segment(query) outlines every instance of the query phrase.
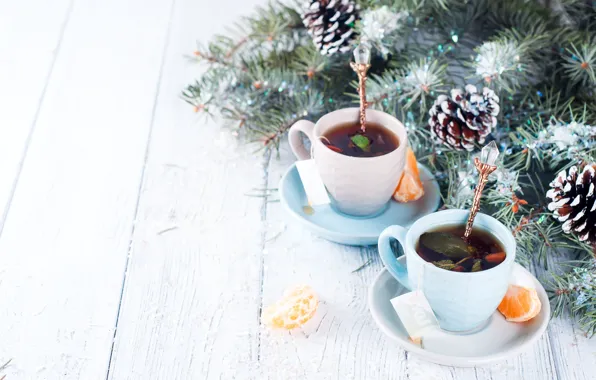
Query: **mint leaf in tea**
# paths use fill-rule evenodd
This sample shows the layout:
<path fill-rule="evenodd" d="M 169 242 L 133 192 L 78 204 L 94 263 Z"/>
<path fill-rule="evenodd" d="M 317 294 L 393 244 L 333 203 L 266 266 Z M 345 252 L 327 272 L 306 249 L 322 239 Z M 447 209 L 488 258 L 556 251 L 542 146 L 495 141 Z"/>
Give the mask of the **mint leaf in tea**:
<path fill-rule="evenodd" d="M 379 124 L 368 122 L 366 124 L 366 132 L 361 130 L 359 122 L 351 122 L 349 123 L 339 124 L 323 134 L 322 142 L 330 149 L 334 151 L 348 156 L 359 157 L 374 157 L 384 155 L 393 151 L 399 146 L 399 139 L 393 132 Z"/>
<path fill-rule="evenodd" d="M 369 138 L 363 134 L 357 134 L 352 136 L 351 136 L 350 140 L 357 146 L 362 150 L 366 152 L 370 151 L 370 148 L 371 142 Z"/>
<path fill-rule="evenodd" d="M 426 261 L 431 263 L 440 268 L 447 270 L 461 272 L 475 272 L 489 269 L 496 266 L 505 260 L 506 254 L 500 242 L 491 234 L 485 231 L 477 229 L 473 229 L 470 238 L 464 241 L 465 225 L 460 226 L 449 226 L 425 233 L 420 236 L 416 249 L 418 255 Z"/>

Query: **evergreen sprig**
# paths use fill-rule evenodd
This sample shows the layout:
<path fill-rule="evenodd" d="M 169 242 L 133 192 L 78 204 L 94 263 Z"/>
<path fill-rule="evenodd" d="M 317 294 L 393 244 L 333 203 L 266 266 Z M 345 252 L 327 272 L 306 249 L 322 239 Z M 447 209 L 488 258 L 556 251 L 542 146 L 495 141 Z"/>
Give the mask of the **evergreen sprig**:
<path fill-rule="evenodd" d="M 422 59 L 405 64 L 402 69 L 387 70 L 380 75 L 372 75 L 367 82 L 367 102 L 369 107 L 381 110 L 407 118 L 406 112 L 411 111 L 418 115 L 417 125 L 424 123 L 428 116 L 428 111 L 437 94 L 447 91 L 446 64 L 442 63 L 437 59 Z M 354 100 L 358 100 L 356 92 L 351 95 Z M 355 90 L 358 83 L 353 82 L 352 86 Z"/>
<path fill-rule="evenodd" d="M 475 71 L 475 75 L 482 79 L 488 84 L 513 94 L 523 85 L 535 80 L 536 71 L 533 65 L 538 65 L 539 61 L 535 58 L 540 49 L 542 49 L 547 38 L 545 34 L 538 35 L 522 36 L 516 29 L 510 29 L 503 32 L 496 38 L 484 43 L 475 49 L 477 55 L 471 65 Z"/>
<path fill-rule="evenodd" d="M 6 377 L 6 375 L 2 375 L 1 372 L 5 370 L 10 364 L 12 360 L 13 359 L 9 359 L 8 361 L 1 365 L 0 366 L 0 380 L 4 380 Z"/>
<path fill-rule="evenodd" d="M 554 275 L 550 284 L 551 288 L 550 293 L 554 308 L 555 315 L 560 315 L 566 311 L 568 311 L 579 320 L 581 328 L 585 331 L 586 335 L 590 337 L 596 334 L 596 263 L 594 257 L 588 257 L 587 259 L 569 263 L 570 270 L 562 275 Z"/>
<path fill-rule="evenodd" d="M 469 205 L 477 178 L 473 162 L 476 153 L 455 151 L 435 143 L 427 126 L 429 108 L 438 95 L 468 83 L 493 88 L 500 98 L 498 123 L 491 136 L 501 147 L 502 159 L 482 199 L 482 211 L 495 217 L 513 231 L 518 245 L 517 257 L 523 264 L 534 262 L 546 265 L 548 255 L 572 255 L 573 260 L 556 267 L 551 280 L 552 302 L 557 315 L 567 311 L 574 315 L 588 335 L 596 334 L 596 263 L 593 246 L 565 233 L 547 208 L 545 193 L 556 173 L 570 166 L 596 162 L 596 5 L 582 0 L 560 0 L 550 8 L 537 1 L 520 0 L 463 2 L 444 0 L 355 0 L 360 7 L 361 22 L 353 25 L 355 32 L 374 47 L 367 88 L 367 105 L 397 116 L 407 128 L 409 144 L 413 147 L 419 160 L 431 166 L 440 184 L 444 207 L 461 208 Z M 274 1 L 238 23 L 229 34 L 216 36 L 210 43 L 198 45 L 190 60 L 202 65 L 203 75 L 183 91 L 182 96 L 198 113 L 222 118 L 233 132 L 256 144 L 259 149 L 278 149 L 290 125 L 302 118 L 316 120 L 325 112 L 357 104 L 356 76 L 349 65 L 351 54 L 320 55 L 303 25 L 300 8 Z"/>
<path fill-rule="evenodd" d="M 566 75 L 574 84 L 578 84 L 582 86 L 596 86 L 596 38 L 594 41 L 589 44 L 582 44 L 579 48 L 572 44 L 566 51 L 565 62 L 563 66 Z"/>

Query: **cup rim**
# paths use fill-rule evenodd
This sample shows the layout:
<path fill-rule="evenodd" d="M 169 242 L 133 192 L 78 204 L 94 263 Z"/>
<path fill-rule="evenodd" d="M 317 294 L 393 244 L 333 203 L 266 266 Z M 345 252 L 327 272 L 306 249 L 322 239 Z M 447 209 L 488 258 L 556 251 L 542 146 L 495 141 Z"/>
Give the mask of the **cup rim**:
<path fill-rule="evenodd" d="M 318 132 L 322 124 L 341 113 L 342 114 L 348 112 L 356 112 L 357 116 L 359 113 L 359 108 L 355 107 L 348 107 L 335 110 L 322 116 L 316 121 L 312 138 L 314 141 L 315 146 L 320 146 L 324 148 L 333 155 L 340 157 L 343 157 L 348 160 L 369 160 L 382 159 L 396 154 L 405 150 L 408 145 L 408 140 L 407 131 L 402 122 L 392 115 L 388 113 L 379 110 L 367 109 L 366 113 L 380 117 L 386 117 L 392 119 L 391 121 L 400 129 L 403 131 L 403 138 L 391 128 L 387 128 L 398 137 L 399 145 L 396 149 L 383 155 L 374 157 L 358 157 L 345 155 L 334 151 L 326 147 L 323 143 L 320 138 L 323 135 Z"/>
<path fill-rule="evenodd" d="M 490 231 L 486 231 L 489 233 L 502 244 L 506 252 L 506 257 L 504 261 L 494 267 L 484 270 L 476 272 L 458 272 L 446 270 L 438 267 L 420 257 L 416 251 L 414 238 L 412 237 L 411 233 L 416 225 L 424 223 L 426 218 L 436 217 L 436 214 L 467 215 L 470 211 L 459 209 L 448 209 L 429 214 L 419 219 L 408 228 L 404 250 L 404 252 L 407 256 L 408 260 L 413 259 L 418 261 L 427 266 L 426 270 L 436 271 L 447 275 L 462 276 L 480 276 L 485 274 L 504 265 L 508 264 L 515 260 L 515 255 L 517 245 L 514 237 L 510 230 L 498 220 L 491 216 L 480 212 L 476 216 L 476 220 L 481 219 L 486 219 L 489 223 L 494 223 L 511 237 L 512 248 L 508 248 L 514 252 L 507 252 L 507 244 Z M 454 223 L 446 222 L 439 225 L 448 225 Z M 407 255 L 408 250 L 413 254 Z"/>

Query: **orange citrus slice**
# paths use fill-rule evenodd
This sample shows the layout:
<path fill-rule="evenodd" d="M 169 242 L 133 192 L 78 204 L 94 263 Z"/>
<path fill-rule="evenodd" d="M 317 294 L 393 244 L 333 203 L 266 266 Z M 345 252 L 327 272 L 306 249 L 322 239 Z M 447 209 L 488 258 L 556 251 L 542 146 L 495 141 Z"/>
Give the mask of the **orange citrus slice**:
<path fill-rule="evenodd" d="M 272 327 L 290 329 L 303 325 L 312 318 L 317 309 L 319 300 L 317 295 L 311 287 L 307 285 L 300 285 L 293 288 L 286 290 L 282 299 L 264 309 L 262 316 L 262 320 L 265 325 Z"/>
<path fill-rule="evenodd" d="M 498 307 L 498 309 L 505 317 L 507 321 L 514 322 L 523 322 L 531 319 L 538 315 L 541 309 L 541 302 L 535 289 L 514 285 L 510 285 L 505 296 Z"/>
<path fill-rule="evenodd" d="M 424 189 L 420 177 L 417 163 L 415 155 L 411 148 L 408 147 L 406 158 L 406 164 L 402 176 L 393 196 L 396 201 L 401 202 L 408 202 L 420 199 L 424 194 Z"/>

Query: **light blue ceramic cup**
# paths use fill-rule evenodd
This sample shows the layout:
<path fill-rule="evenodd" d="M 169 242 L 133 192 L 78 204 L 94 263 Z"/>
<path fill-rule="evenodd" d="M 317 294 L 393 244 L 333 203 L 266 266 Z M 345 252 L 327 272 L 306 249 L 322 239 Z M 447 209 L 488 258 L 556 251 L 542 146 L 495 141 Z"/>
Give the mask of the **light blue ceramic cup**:
<path fill-rule="evenodd" d="M 469 211 L 463 210 L 446 210 L 430 214 L 419 219 L 408 229 L 396 225 L 386 228 L 379 237 L 378 246 L 381 258 L 388 271 L 403 285 L 410 290 L 421 289 L 428 300 L 442 329 L 457 332 L 465 332 L 481 327 L 495 311 L 507 290 L 515 258 L 516 243 L 511 231 L 495 219 L 487 215 L 479 213 L 475 219 L 474 228 L 488 231 L 500 241 L 506 252 L 506 260 L 493 268 L 478 272 L 463 273 L 443 270 L 422 259 L 416 252 L 416 245 L 420 236 L 425 232 L 449 225 L 462 225 L 466 223 Z M 400 243 L 406 256 L 406 266 L 398 262 L 390 246 L 391 237 L 397 239 Z"/>

